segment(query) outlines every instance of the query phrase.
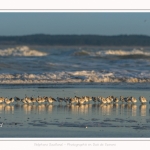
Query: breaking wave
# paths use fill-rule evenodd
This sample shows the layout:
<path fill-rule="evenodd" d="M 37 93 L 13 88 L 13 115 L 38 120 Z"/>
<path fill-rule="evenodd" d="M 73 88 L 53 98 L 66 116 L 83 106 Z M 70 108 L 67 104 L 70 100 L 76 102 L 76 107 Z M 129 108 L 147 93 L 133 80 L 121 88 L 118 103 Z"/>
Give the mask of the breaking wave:
<path fill-rule="evenodd" d="M 108 56 L 135 56 L 133 55 L 138 56 L 136 55 L 141 56 L 150 56 L 150 52 L 145 51 L 136 49 L 134 49 L 130 51 L 120 50 L 108 50 L 102 51 L 104 50 L 100 51 L 95 51 L 97 52 L 83 50 L 75 52 L 74 55 L 81 56 L 85 55 L 94 56 L 99 56 L 103 57 Z"/>
<path fill-rule="evenodd" d="M 5 49 L 1 50 L 3 49 L 0 49 L 0 56 L 45 56 L 48 54 L 46 53 L 35 50 L 30 49 L 28 46 L 18 46 L 14 48 L 9 48 Z"/>
<path fill-rule="evenodd" d="M 148 75 L 140 75 L 136 77 L 134 76 L 124 76 L 118 75 L 114 73 L 109 72 L 105 72 L 87 71 L 75 71 L 73 72 L 56 72 L 52 73 L 34 74 L 26 74 L 28 73 L 22 74 L 0 74 L 0 83 L 3 84 L 42 84 L 61 83 L 92 83 L 90 82 L 97 83 L 111 83 L 120 82 L 133 83 L 137 83 L 150 82 L 150 74 Z"/>
<path fill-rule="evenodd" d="M 121 56 L 134 55 L 139 55 L 150 56 L 150 52 L 145 52 L 141 50 L 133 49 L 132 51 L 128 51 L 118 50 L 109 50 L 101 52 L 98 52 L 98 54 L 103 55 L 114 55 Z"/>

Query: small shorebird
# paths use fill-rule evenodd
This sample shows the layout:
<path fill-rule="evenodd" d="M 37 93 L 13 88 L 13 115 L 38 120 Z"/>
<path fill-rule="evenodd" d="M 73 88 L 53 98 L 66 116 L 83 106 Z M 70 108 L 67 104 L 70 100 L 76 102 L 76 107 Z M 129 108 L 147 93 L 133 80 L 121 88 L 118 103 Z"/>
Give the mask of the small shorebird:
<path fill-rule="evenodd" d="M 139 97 L 139 101 L 143 104 L 147 102 L 147 99 L 145 97 L 141 96 Z"/>
<path fill-rule="evenodd" d="M 78 102 L 77 104 L 80 105 L 85 103 L 85 99 L 84 98 L 80 98 L 79 97 Z"/>
<path fill-rule="evenodd" d="M 43 103 L 47 102 L 46 101 L 45 97 L 46 98 L 44 95 L 43 97 L 41 97 L 42 104 Z"/>
<path fill-rule="evenodd" d="M 55 101 L 57 100 L 51 97 L 45 97 L 45 100 L 49 103 L 57 102 Z"/>
<path fill-rule="evenodd" d="M 90 96 L 88 96 L 88 102 L 89 104 L 92 100 L 92 97 Z"/>
<path fill-rule="evenodd" d="M 99 96 L 98 95 L 97 100 L 99 103 L 102 103 L 101 98 L 103 97 Z"/>
<path fill-rule="evenodd" d="M 11 100 L 6 97 L 4 101 L 6 104 L 11 104 L 13 102 Z"/>
<path fill-rule="evenodd" d="M 101 98 L 101 103 L 103 104 L 107 104 L 107 102 L 106 98 L 102 97 Z"/>
<path fill-rule="evenodd" d="M 23 102 L 25 105 L 27 102 L 25 98 L 20 100 L 22 101 L 20 102 Z"/>
<path fill-rule="evenodd" d="M 3 103 L 5 98 L 4 97 L 0 97 L 0 103 Z"/>
<path fill-rule="evenodd" d="M 114 99 L 113 97 L 113 102 L 116 103 L 120 102 L 119 101 L 119 100 L 116 96 Z"/>
<path fill-rule="evenodd" d="M 108 104 L 112 103 L 112 99 L 109 97 L 106 98 L 107 104 Z"/>
<path fill-rule="evenodd" d="M 30 97 L 25 97 L 25 99 L 28 104 L 32 104 L 32 101 Z"/>
<path fill-rule="evenodd" d="M 80 100 L 80 97 L 76 96 L 73 98 L 78 101 L 79 98 Z"/>
<path fill-rule="evenodd" d="M 68 100 L 69 104 L 73 104 L 78 103 L 78 98 L 76 97 L 74 98 L 69 98 Z"/>
<path fill-rule="evenodd" d="M 39 97 L 35 100 L 39 103 L 37 104 L 40 104 L 45 102 L 45 97 L 42 97 L 38 96 Z"/>
<path fill-rule="evenodd" d="M 95 104 L 98 100 L 97 97 L 92 97 L 92 100 Z"/>
<path fill-rule="evenodd" d="M 12 104 L 14 102 L 14 98 L 12 98 L 8 99 L 11 101 Z"/>
<path fill-rule="evenodd" d="M 64 97 L 64 101 L 67 105 L 69 102 L 70 97 Z"/>
<path fill-rule="evenodd" d="M 123 96 L 120 96 L 120 100 L 122 103 L 126 101 L 125 100 Z"/>
<path fill-rule="evenodd" d="M 64 100 L 64 98 L 58 97 L 57 96 L 57 101 L 62 104 L 62 103 Z"/>
<path fill-rule="evenodd" d="M 88 96 L 82 96 L 83 99 L 85 99 L 85 102 L 88 103 L 92 100 L 92 98 Z"/>
<path fill-rule="evenodd" d="M 30 98 L 33 104 L 35 104 L 37 102 L 36 99 L 37 98 L 32 97 Z"/>
<path fill-rule="evenodd" d="M 131 99 L 132 103 L 136 103 L 137 101 L 137 99 L 135 97 L 131 96 Z"/>
<path fill-rule="evenodd" d="M 14 101 L 18 103 L 19 102 L 22 100 L 20 98 L 15 96 L 14 99 Z"/>
<path fill-rule="evenodd" d="M 110 103 L 116 102 L 115 101 L 115 97 L 113 96 L 109 96 L 109 98 L 111 102 Z M 116 96 L 116 98 L 117 98 L 117 97 Z M 116 101 L 117 101 L 117 100 L 116 99 Z"/>
<path fill-rule="evenodd" d="M 126 103 L 132 103 L 131 97 L 127 97 L 125 98 L 124 98 Z"/>

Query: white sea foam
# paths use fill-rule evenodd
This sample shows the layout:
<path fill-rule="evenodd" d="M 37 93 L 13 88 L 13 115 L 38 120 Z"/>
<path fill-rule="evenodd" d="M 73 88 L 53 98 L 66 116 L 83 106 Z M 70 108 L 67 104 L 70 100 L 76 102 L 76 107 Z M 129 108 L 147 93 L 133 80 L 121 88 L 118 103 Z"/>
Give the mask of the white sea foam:
<path fill-rule="evenodd" d="M 116 74 L 109 72 L 111 73 L 103 72 L 104 73 L 93 71 L 76 71 L 72 72 L 56 72 L 52 73 L 34 74 L 0 74 L 0 83 L 3 84 L 38 84 L 42 83 L 46 84 L 51 83 L 88 83 L 92 82 L 97 83 L 103 83 L 101 82 L 107 83 L 124 82 L 131 83 L 135 83 L 140 82 L 138 83 L 146 82 L 150 82 L 150 74 L 148 75 L 131 76 L 115 75 Z"/>
<path fill-rule="evenodd" d="M 3 49 L 0 49 L 0 56 L 45 56 L 48 54 L 46 53 L 35 50 L 30 49 L 28 46 L 18 46 L 14 48 L 9 48 L 5 49 L 1 50 Z"/>
<path fill-rule="evenodd" d="M 141 50 L 134 49 L 131 51 L 117 50 L 107 50 L 106 52 L 102 52 L 106 55 L 116 55 L 120 56 L 133 55 L 141 55 L 150 56 L 150 52 L 145 52 Z"/>
<path fill-rule="evenodd" d="M 97 56 L 103 56 L 101 57 L 110 56 L 124 56 L 137 55 L 150 56 L 150 52 L 149 52 L 142 50 L 134 49 L 130 51 L 121 50 L 121 49 L 119 50 L 108 50 L 102 51 L 104 50 L 93 52 L 95 51 L 89 51 L 83 50 L 75 52 L 74 55 L 78 55 L 82 56 L 82 55 Z"/>

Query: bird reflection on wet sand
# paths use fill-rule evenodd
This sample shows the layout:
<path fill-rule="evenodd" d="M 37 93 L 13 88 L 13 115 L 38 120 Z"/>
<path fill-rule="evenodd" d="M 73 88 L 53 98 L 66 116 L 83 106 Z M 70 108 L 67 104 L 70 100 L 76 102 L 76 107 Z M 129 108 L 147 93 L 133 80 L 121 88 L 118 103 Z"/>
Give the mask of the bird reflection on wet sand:
<path fill-rule="evenodd" d="M 120 114 L 120 115 L 124 114 L 132 116 L 137 116 L 137 112 L 139 112 L 140 116 L 146 116 L 146 112 L 147 112 L 146 108 L 147 108 L 146 104 L 142 104 L 138 106 L 139 105 L 133 104 L 96 104 L 92 104 L 74 105 L 65 105 L 57 104 L 59 105 L 47 104 L 43 104 L 39 105 L 33 104 L 32 105 L 28 104 L 18 104 L 12 105 L 0 104 L 0 112 L 3 112 L 12 113 L 15 111 L 22 111 L 22 110 L 27 114 L 29 114 L 33 112 L 38 113 L 44 113 L 63 112 L 68 112 L 74 114 L 84 114 L 91 113 L 95 112 L 102 115 L 111 115 L 113 112 L 113 115 L 117 115 Z"/>
<path fill-rule="evenodd" d="M 140 116 L 146 116 L 146 111 L 147 105 L 146 104 L 142 104 L 139 106 Z"/>

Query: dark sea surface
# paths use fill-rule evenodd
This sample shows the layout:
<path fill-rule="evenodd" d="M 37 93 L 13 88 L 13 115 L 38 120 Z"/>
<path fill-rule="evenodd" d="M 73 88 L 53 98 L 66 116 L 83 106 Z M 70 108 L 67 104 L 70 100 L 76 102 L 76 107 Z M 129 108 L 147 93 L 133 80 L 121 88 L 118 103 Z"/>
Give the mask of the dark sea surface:
<path fill-rule="evenodd" d="M 6 47 L 7 46 L 0 48 L 0 83 L 3 84 L 49 84 L 70 83 L 74 84 L 77 83 L 81 84 L 86 83 L 92 84 L 93 83 L 146 83 L 150 82 L 150 47 L 137 47 L 139 48 L 133 47 L 84 47 L 47 47 L 38 47 L 22 46 Z"/>

